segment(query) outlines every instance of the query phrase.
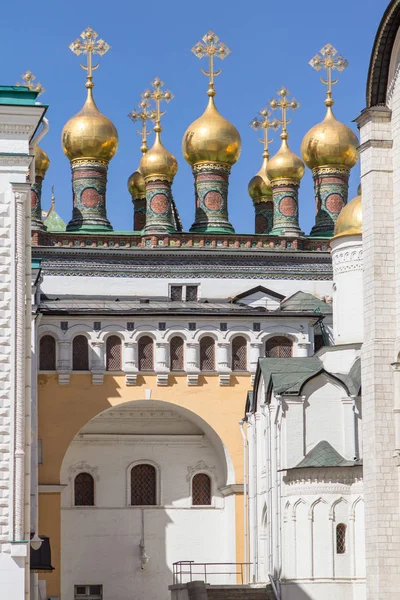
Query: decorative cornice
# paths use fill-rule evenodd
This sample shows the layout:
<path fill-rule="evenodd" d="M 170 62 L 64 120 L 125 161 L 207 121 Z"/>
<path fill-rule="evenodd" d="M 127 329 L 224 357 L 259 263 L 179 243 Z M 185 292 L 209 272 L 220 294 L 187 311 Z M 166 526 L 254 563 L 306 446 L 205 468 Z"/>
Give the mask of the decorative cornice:
<path fill-rule="evenodd" d="M 32 135 L 35 129 L 35 127 L 31 125 L 24 124 L 4 123 L 0 123 L 0 134 L 20 136 L 27 137 Z"/>
<path fill-rule="evenodd" d="M 347 248 L 341 251 L 335 250 L 332 254 L 332 261 L 334 274 L 352 271 L 363 271 L 363 248 L 352 247 L 354 248 Z"/>
<path fill-rule="evenodd" d="M 359 146 L 358 150 L 360 154 L 361 153 L 370 148 L 391 149 L 393 148 L 393 140 L 384 140 L 370 139 L 372 140 L 368 140 Z"/>
<path fill-rule="evenodd" d="M 312 176 L 315 177 L 319 175 L 327 174 L 328 175 L 333 174 L 331 175 L 338 174 L 350 176 L 350 168 L 345 167 L 341 166 L 335 166 L 331 165 L 329 166 L 324 166 L 314 167 L 312 170 Z"/>
<path fill-rule="evenodd" d="M 103 159 L 91 158 L 79 158 L 71 161 L 71 165 L 72 169 L 79 167 L 96 167 L 101 166 L 105 168 L 107 168 L 110 162 Z"/>
<path fill-rule="evenodd" d="M 220 490 L 219 490 L 224 497 L 227 497 L 233 495 L 242 495 L 244 492 L 244 485 L 242 484 L 231 484 L 220 488 Z"/>
<path fill-rule="evenodd" d="M 293 186 L 291 185 L 299 186 L 300 184 L 300 179 L 294 178 L 281 178 L 279 179 L 275 179 L 271 180 L 271 184 L 272 188 L 274 188 L 282 186 L 288 186 L 286 185 Z"/>
<path fill-rule="evenodd" d="M 201 172 L 214 171 L 223 171 L 229 174 L 231 170 L 231 165 L 226 163 L 210 162 L 201 162 L 193 165 L 193 174 L 195 175 Z"/>
<path fill-rule="evenodd" d="M 34 157 L 32 155 L 14 154 L 6 154 L 0 153 L 0 167 L 4 166 L 5 167 L 24 167 L 29 168 L 30 165 Z"/>

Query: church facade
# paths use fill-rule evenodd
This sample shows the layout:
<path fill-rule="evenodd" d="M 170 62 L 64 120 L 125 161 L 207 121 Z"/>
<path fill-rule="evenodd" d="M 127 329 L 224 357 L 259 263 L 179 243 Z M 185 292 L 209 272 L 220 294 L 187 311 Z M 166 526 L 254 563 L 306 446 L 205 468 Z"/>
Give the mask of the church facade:
<path fill-rule="evenodd" d="M 358 119 L 361 140 L 334 116 L 331 75 L 347 67 L 347 62 L 329 43 L 311 60 L 311 67 L 328 71 L 324 119 L 305 134 L 299 156 L 290 149 L 287 114 L 298 106 L 283 87 L 269 104 L 277 119 L 264 109 L 251 125 L 263 134 L 262 165 L 248 187 L 255 212 L 255 233 L 236 233 L 229 219 L 229 175 L 241 153 L 240 133 L 216 108 L 214 59 L 224 59 L 230 51 L 211 31 L 192 49 L 197 58 L 209 60 L 207 102 L 204 113 L 189 126 L 183 138 L 183 157 L 192 166 L 195 188 L 193 226 L 184 232 L 172 188 L 179 161 L 162 145 L 163 105 L 174 98 L 157 77 L 130 118 L 141 123 L 142 159 L 127 181 L 133 207 L 133 231 L 115 232 L 107 216 L 107 170 L 118 148 L 118 132 L 95 103 L 92 58 L 107 53 L 109 45 L 88 27 L 69 48 L 87 58 L 86 99 L 81 110 L 64 125 L 61 145 L 71 167 L 73 212 L 67 225 L 57 213 L 54 195 L 50 211 L 42 211 L 41 187 L 51 162 L 45 151 L 46 109 L 32 85 L 0 88 L 0 195 L 4 293 L 0 457 L 0 593 L 6 598 L 42 600 L 104 600 L 185 598 L 187 579 L 203 579 L 209 584 L 267 587 L 277 600 L 342 598 L 349 600 L 396 597 L 400 561 L 398 455 L 398 368 L 396 288 L 396 179 L 398 39 L 400 0 L 391 1 L 377 33 L 369 74 L 367 106 Z M 307 166 L 315 183 L 316 222 L 308 235 L 299 226 L 299 188 Z M 348 203 L 348 181 L 360 154 L 362 190 Z M 280 126 L 281 149 L 270 158 L 267 131 Z M 148 147 L 151 120 L 154 125 L 154 142 Z M 392 204 L 395 220 L 387 223 L 388 208 Z"/>

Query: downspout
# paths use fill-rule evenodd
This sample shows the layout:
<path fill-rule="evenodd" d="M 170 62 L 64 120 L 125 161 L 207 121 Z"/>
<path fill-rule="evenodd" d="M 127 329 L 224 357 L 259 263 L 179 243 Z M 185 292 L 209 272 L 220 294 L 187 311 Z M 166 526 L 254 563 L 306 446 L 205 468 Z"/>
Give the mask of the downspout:
<path fill-rule="evenodd" d="M 47 118 L 43 116 L 42 121 L 42 127 L 35 137 L 31 142 L 31 147 L 32 151 L 35 151 L 38 144 L 48 132 L 49 130 L 49 122 Z M 30 178 L 32 184 L 34 181 L 34 174 Z M 33 171 L 30 172 L 33 173 Z"/>
<path fill-rule="evenodd" d="M 271 473 L 273 484 L 272 496 L 273 508 L 272 516 L 273 552 L 273 569 L 270 575 L 270 579 L 274 581 L 274 590 L 277 600 L 280 600 L 279 570 L 280 564 L 280 500 L 279 493 L 280 489 L 279 457 L 278 425 L 279 421 L 279 415 L 282 404 L 282 399 L 280 395 L 275 396 L 277 403 L 273 423 L 273 434 L 271 437 L 272 454 L 271 459 L 271 470 L 275 475 L 275 479 Z"/>
<path fill-rule="evenodd" d="M 269 426 L 266 409 L 268 405 L 265 403 L 259 405 L 264 419 L 263 428 L 263 454 L 265 473 L 265 502 L 266 512 L 265 516 L 266 520 L 266 530 L 268 549 L 268 553 L 265 547 L 265 572 L 271 572 L 270 562 L 271 552 L 270 553 L 271 543 L 271 533 L 270 528 L 271 524 L 270 511 L 270 496 L 269 498 L 270 490 L 270 464 L 268 447 L 269 435 Z"/>
<path fill-rule="evenodd" d="M 244 419 L 239 421 L 240 429 L 242 435 L 243 441 L 244 473 L 243 471 L 244 489 L 244 548 L 245 578 L 244 583 L 247 583 L 248 579 L 247 563 L 248 559 L 247 547 L 248 545 L 248 535 L 247 531 L 248 527 L 247 521 L 248 513 L 248 504 L 247 481 L 247 439 L 246 435 L 244 431 Z"/>

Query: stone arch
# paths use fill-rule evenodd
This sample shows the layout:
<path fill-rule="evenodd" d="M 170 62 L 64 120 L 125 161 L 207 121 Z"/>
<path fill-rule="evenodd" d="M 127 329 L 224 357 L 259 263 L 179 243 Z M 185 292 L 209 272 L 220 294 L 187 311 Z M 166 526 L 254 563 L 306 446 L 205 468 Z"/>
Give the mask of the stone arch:
<path fill-rule="evenodd" d="M 336 518 L 336 513 L 335 515 L 336 507 L 339 505 L 343 503 L 344 504 L 348 504 L 348 502 L 345 498 L 341 496 L 341 497 L 333 501 L 330 507 L 329 514 L 329 518 L 333 520 L 337 519 Z"/>
<path fill-rule="evenodd" d="M 367 108 L 379 105 L 385 105 L 387 102 L 387 94 L 389 83 L 389 74 L 391 71 L 391 63 L 392 53 L 395 43 L 397 34 L 400 27 L 400 4 L 399 0 L 392 0 L 384 13 L 376 35 L 371 55 L 367 82 L 366 99 L 366 104 Z"/>

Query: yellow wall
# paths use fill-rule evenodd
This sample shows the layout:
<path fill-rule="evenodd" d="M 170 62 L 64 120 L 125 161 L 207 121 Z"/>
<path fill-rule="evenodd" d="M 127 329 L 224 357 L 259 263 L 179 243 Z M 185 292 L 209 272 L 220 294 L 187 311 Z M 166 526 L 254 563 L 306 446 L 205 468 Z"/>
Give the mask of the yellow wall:
<path fill-rule="evenodd" d="M 136 386 L 125 386 L 125 375 L 105 375 L 103 385 L 92 385 L 91 374 L 71 374 L 70 385 L 59 385 L 57 375 L 48 375 L 40 374 L 38 378 L 39 400 L 39 437 L 42 441 L 42 463 L 39 467 L 39 484 L 59 484 L 62 460 L 73 438 L 88 421 L 108 408 L 127 402 L 145 399 L 145 390 L 152 389 L 151 400 L 165 401 L 185 408 L 197 414 L 215 430 L 228 450 L 235 471 L 236 483 L 243 483 L 243 442 L 240 432 L 238 422 L 243 416 L 247 391 L 250 387 L 250 375 L 231 376 L 231 386 L 219 386 L 218 375 L 199 376 L 199 386 L 188 387 L 185 375 L 169 375 L 169 386 L 157 386 L 155 375 L 138 375 Z M 47 576 L 48 584 L 48 595 L 59 595 L 60 563 L 60 494 L 40 494 L 40 533 L 50 536 L 51 542 L 53 566 L 57 569 L 54 574 Z M 243 496 L 236 496 L 237 562 L 243 562 Z"/>

